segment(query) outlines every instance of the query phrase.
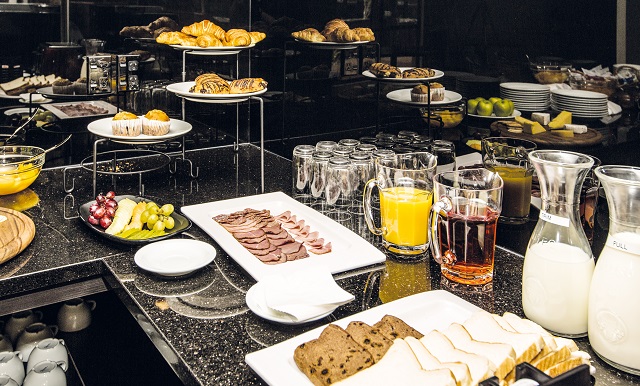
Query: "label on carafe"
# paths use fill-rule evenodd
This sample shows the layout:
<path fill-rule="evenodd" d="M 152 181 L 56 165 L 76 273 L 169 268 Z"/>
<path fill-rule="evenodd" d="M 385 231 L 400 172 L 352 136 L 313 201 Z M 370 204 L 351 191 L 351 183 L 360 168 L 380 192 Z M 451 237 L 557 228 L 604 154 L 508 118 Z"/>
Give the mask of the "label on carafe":
<path fill-rule="evenodd" d="M 631 243 L 621 238 L 609 234 L 606 241 L 606 246 L 618 250 L 636 255 L 640 255 L 640 244 L 636 243 Z M 640 234 L 636 236 L 640 239 Z"/>
<path fill-rule="evenodd" d="M 551 214 L 541 209 L 539 217 L 543 220 L 563 227 L 569 227 L 570 225 L 570 219 L 568 218 L 563 217 Z"/>

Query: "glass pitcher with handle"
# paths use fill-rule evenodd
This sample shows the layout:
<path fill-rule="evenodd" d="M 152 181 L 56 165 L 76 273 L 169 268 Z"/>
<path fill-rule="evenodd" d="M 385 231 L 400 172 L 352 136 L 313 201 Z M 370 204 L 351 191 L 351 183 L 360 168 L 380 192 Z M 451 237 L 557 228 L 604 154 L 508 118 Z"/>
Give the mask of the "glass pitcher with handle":
<path fill-rule="evenodd" d="M 588 327 L 589 340 L 593 349 L 604 361 L 621 370 L 640 375 L 640 303 L 635 297 L 640 291 L 640 168 L 628 166 L 600 166 L 594 170 L 606 192 L 609 210 L 609 226 L 608 235 L 604 248 L 600 254 L 593 274 L 589 298 Z"/>

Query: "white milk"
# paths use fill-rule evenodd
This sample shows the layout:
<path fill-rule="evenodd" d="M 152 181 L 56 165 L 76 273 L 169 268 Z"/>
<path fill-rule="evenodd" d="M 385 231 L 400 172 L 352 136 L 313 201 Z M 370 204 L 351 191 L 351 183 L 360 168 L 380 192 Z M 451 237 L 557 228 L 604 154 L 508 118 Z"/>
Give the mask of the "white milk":
<path fill-rule="evenodd" d="M 594 350 L 601 356 L 608 360 L 633 369 L 640 373 L 640 301 L 638 297 L 640 293 L 640 233 L 623 232 L 609 237 L 605 246 L 600 255 L 593 276 L 589 300 L 589 340 Z"/>
<path fill-rule="evenodd" d="M 523 310 L 528 318 L 554 333 L 567 336 L 586 335 L 587 331 L 587 315 L 588 297 L 591 280 L 595 264 L 593 259 L 580 248 L 562 243 L 547 242 L 535 244 L 526 251 L 523 272 L 523 287 L 522 292 Z"/>

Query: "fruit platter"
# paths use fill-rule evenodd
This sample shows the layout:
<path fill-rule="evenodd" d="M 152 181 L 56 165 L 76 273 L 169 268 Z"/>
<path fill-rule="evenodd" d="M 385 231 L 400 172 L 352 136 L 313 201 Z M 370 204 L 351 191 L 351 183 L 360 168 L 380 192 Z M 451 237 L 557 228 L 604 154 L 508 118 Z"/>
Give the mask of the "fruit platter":
<path fill-rule="evenodd" d="M 96 199 L 86 203 L 79 207 L 79 215 L 83 222 L 93 231 L 110 240 L 125 244 L 138 245 L 165 239 L 171 237 L 187 230 L 192 226 L 191 221 L 175 211 L 173 205 L 169 203 L 160 204 L 150 198 L 128 195 L 117 196 L 111 191 L 105 194 L 99 194 Z"/>

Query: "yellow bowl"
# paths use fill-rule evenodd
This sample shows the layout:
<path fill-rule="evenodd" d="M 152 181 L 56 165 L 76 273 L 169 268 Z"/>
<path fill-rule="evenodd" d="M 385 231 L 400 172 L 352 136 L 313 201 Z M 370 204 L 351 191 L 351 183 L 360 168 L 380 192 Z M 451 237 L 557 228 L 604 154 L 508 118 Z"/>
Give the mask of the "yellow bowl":
<path fill-rule="evenodd" d="M 29 187 L 37 178 L 43 166 L 45 159 L 45 154 L 42 148 L 30 146 L 0 146 L 0 195 L 7 195 L 17 193 Z"/>
<path fill-rule="evenodd" d="M 427 109 L 423 109 L 422 114 L 425 121 L 433 127 L 440 127 L 439 117 L 442 120 L 443 128 L 448 129 L 457 127 L 461 123 L 464 118 L 464 105 L 457 105 L 459 106 L 431 107 L 431 119 L 428 119 Z"/>

